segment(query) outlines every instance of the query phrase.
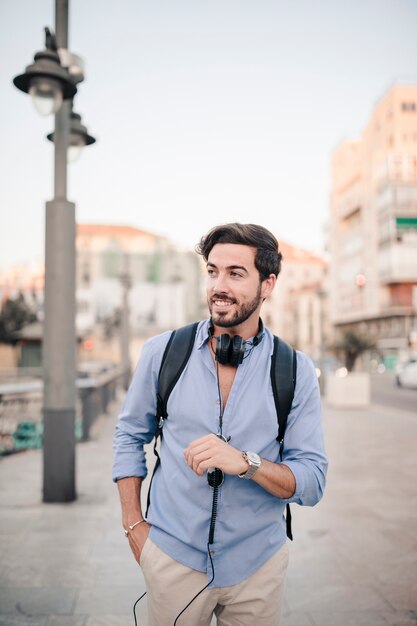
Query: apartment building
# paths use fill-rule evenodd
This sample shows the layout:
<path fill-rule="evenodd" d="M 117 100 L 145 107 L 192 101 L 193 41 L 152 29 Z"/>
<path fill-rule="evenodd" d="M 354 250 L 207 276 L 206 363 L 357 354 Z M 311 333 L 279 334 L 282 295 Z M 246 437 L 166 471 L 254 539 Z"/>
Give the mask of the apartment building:
<path fill-rule="evenodd" d="M 76 245 L 77 249 L 77 297 L 80 309 L 84 306 L 87 321 L 87 312 L 92 310 L 94 319 L 102 320 L 111 316 L 121 307 L 125 282 L 123 277 L 128 276 L 129 292 L 130 323 L 133 332 L 146 334 L 180 326 L 198 318 L 201 304 L 199 294 L 200 270 L 198 259 L 194 253 L 189 251 L 180 251 L 166 238 L 129 226 L 98 224 L 78 224 Z"/>
<path fill-rule="evenodd" d="M 417 86 L 392 86 L 377 103 L 360 139 L 345 141 L 332 154 L 332 183 L 329 240 L 331 259 L 330 286 L 330 316 L 339 334 L 349 327 L 373 339 L 382 355 L 399 357 L 416 347 L 417 316 Z"/>
<path fill-rule="evenodd" d="M 281 337 L 316 360 L 320 357 L 326 341 L 329 346 L 331 338 L 331 330 L 328 322 L 326 284 L 327 263 L 323 258 L 310 252 L 279 240 L 280 249 L 283 256 L 282 268 L 274 291 L 269 299 L 264 303 L 263 314 L 264 320 L 274 333 Z"/>

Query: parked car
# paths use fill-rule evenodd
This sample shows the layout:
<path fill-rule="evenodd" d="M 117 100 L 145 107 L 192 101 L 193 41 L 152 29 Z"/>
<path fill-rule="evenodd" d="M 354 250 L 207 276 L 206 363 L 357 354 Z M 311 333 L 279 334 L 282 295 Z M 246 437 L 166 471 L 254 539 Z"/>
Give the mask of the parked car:
<path fill-rule="evenodd" d="M 417 363 L 414 359 L 404 365 L 401 370 L 397 372 L 396 377 L 396 381 L 398 386 L 402 387 L 415 388 L 417 389 Z"/>
<path fill-rule="evenodd" d="M 398 377 L 400 373 L 404 370 L 405 367 L 412 363 L 417 363 L 417 358 L 413 357 L 410 357 L 406 360 L 400 361 L 396 364 L 394 372 L 395 376 L 394 375 L 395 384 L 400 385 Z"/>

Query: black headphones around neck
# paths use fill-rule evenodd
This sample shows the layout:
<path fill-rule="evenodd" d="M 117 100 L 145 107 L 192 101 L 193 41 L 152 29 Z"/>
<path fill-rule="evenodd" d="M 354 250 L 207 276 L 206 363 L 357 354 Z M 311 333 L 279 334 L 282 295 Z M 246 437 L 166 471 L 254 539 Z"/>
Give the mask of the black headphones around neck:
<path fill-rule="evenodd" d="M 262 340 L 264 333 L 264 329 L 262 321 L 260 317 L 259 322 L 258 332 L 252 341 L 245 341 L 240 335 L 231 336 L 226 333 L 214 337 L 214 327 L 211 319 L 210 321 L 209 328 L 209 338 L 211 339 L 215 337 L 216 341 L 215 359 L 221 364 L 225 365 L 229 364 L 236 368 L 241 364 L 247 351 L 246 346 L 249 344 L 252 348 L 258 345 Z"/>

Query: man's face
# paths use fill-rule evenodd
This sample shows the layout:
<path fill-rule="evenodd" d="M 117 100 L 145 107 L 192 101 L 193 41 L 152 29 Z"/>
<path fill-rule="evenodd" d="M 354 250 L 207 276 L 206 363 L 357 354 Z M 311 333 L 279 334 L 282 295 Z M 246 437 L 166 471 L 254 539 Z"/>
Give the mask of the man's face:
<path fill-rule="evenodd" d="M 269 295 L 275 283 L 275 275 L 261 282 L 259 273 L 255 266 L 255 248 L 246 245 L 236 244 L 216 244 L 212 249 L 208 257 L 207 266 L 208 279 L 207 284 L 207 301 L 212 320 L 215 326 L 226 328 L 230 328 L 243 323 L 253 315 L 259 315 L 260 310 L 263 299 Z"/>

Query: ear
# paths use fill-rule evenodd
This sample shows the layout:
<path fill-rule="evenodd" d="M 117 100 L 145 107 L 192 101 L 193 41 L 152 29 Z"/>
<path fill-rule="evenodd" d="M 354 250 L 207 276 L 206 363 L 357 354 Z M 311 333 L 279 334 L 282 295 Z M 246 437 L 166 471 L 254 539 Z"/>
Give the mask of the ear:
<path fill-rule="evenodd" d="M 277 279 L 276 275 L 272 273 L 271 273 L 267 279 L 266 279 L 262 282 L 261 293 L 263 299 L 266 299 L 272 292 L 275 286 Z"/>

